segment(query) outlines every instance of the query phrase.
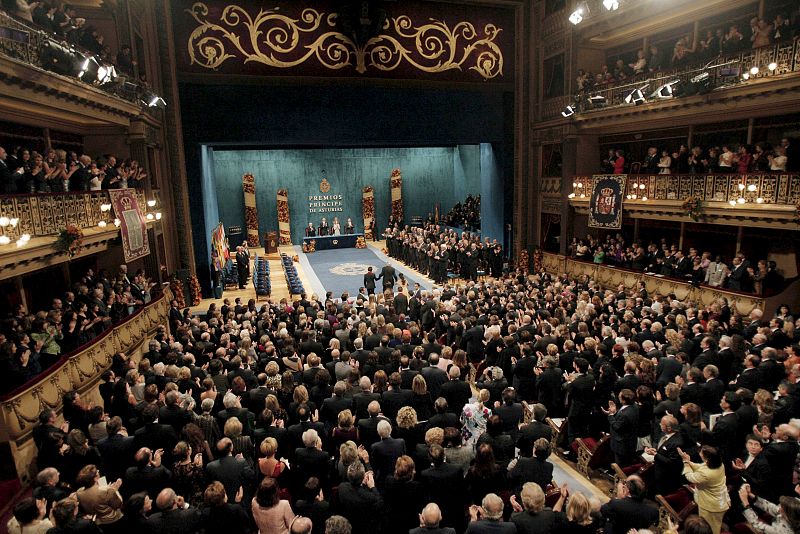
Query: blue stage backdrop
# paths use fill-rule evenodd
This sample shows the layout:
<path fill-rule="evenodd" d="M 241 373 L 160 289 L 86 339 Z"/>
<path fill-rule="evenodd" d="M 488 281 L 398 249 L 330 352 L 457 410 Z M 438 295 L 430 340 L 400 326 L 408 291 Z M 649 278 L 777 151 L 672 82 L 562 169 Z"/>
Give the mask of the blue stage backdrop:
<path fill-rule="evenodd" d="M 219 219 L 227 226 L 244 226 L 242 175 L 250 172 L 255 176 L 257 205 L 261 235 L 277 229 L 276 192 L 281 187 L 288 188 L 293 242 L 301 244 L 307 222 L 313 222 L 316 227 L 323 216 L 330 222 L 336 215 L 343 225 L 348 217 L 352 218 L 358 233 L 364 231 L 361 211 L 362 187 L 369 185 L 374 187 L 377 224 L 379 229 L 385 227 L 390 211 L 390 175 L 393 168 L 400 168 L 403 176 L 403 197 L 407 223 L 414 215 L 427 216 L 439 202 L 441 215 L 469 194 L 487 193 L 489 188 L 500 186 L 498 198 L 502 199 L 502 183 L 499 179 L 491 144 L 446 147 L 244 150 L 227 150 L 220 147 L 206 153 L 203 163 L 204 168 L 203 195 L 207 202 L 213 204 L 215 196 Z M 487 236 L 502 239 L 503 206 L 490 201 L 482 214 Z M 309 196 L 340 195 L 342 200 L 333 200 L 336 211 L 310 213 Z M 324 171 L 330 190 L 326 192 L 319 190 Z M 206 213 L 206 219 L 217 220 L 217 214 Z"/>

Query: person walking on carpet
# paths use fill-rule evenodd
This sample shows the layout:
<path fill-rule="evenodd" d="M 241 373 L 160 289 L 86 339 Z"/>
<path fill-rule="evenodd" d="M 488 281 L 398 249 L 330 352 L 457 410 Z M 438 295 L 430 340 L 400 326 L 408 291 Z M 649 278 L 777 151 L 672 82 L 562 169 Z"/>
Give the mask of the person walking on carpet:
<path fill-rule="evenodd" d="M 394 267 L 387 263 L 382 269 L 380 275 L 377 276 L 376 280 L 383 280 L 383 287 L 384 291 L 387 289 L 392 289 L 397 279 L 396 274 Z"/>
<path fill-rule="evenodd" d="M 368 295 L 372 295 L 375 293 L 376 281 L 377 279 L 372 266 L 368 266 L 367 273 L 364 274 L 363 285 L 366 290 Z"/>

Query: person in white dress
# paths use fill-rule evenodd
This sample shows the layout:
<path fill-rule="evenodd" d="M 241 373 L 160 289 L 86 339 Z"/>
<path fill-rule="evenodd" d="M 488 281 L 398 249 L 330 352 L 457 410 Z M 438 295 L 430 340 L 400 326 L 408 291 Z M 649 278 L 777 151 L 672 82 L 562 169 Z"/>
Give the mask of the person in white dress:
<path fill-rule="evenodd" d="M 332 225 L 332 231 L 331 235 L 336 236 L 342 235 L 341 234 L 341 226 L 339 221 L 337 217 L 334 217 Z"/>

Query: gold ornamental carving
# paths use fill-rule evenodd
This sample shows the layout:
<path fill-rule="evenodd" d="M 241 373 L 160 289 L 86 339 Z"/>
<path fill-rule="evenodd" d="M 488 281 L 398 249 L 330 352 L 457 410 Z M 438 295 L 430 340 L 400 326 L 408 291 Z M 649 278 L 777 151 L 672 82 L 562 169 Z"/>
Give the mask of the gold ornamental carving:
<path fill-rule="evenodd" d="M 443 21 L 433 19 L 416 27 L 410 16 L 401 15 L 386 21 L 381 34 L 371 38 L 362 45 L 336 30 L 337 14 L 321 12 L 311 8 L 304 9 L 296 19 L 275 11 L 262 9 L 254 16 L 241 6 L 232 4 L 225 7 L 217 21 L 208 19 L 209 10 L 206 4 L 197 1 L 188 12 L 198 24 L 189 36 L 187 50 L 192 63 L 214 71 L 229 59 L 240 59 L 244 64 L 253 62 L 276 68 L 290 68 L 315 60 L 326 69 L 335 70 L 354 67 L 360 75 L 371 69 L 388 72 L 405 63 L 422 72 L 437 73 L 453 70 L 473 70 L 486 80 L 503 75 L 503 53 L 495 41 L 503 29 L 491 23 L 485 24 L 481 34 L 471 22 L 461 21 L 452 27 Z"/>

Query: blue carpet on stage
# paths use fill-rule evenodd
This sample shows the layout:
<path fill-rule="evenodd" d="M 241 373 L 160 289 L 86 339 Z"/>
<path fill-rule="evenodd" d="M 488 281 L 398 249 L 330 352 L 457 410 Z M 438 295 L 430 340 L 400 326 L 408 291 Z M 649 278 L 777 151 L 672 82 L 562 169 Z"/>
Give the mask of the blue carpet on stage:
<path fill-rule="evenodd" d="M 335 296 L 340 296 L 343 291 L 347 291 L 351 296 L 357 294 L 359 288 L 363 286 L 363 276 L 367 271 L 367 267 L 371 266 L 378 275 L 385 263 L 371 248 L 363 249 L 349 248 L 344 249 L 319 251 L 305 255 L 316 276 L 326 291 L 332 291 Z M 408 270 L 402 267 L 396 262 L 392 262 L 397 272 L 402 272 L 408 281 L 410 288 L 416 282 L 420 283 L 424 289 L 429 285 Z M 380 280 L 377 287 L 380 287 Z"/>

